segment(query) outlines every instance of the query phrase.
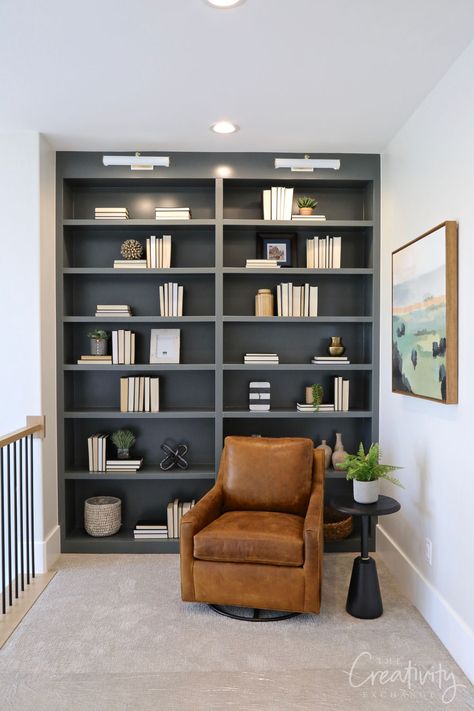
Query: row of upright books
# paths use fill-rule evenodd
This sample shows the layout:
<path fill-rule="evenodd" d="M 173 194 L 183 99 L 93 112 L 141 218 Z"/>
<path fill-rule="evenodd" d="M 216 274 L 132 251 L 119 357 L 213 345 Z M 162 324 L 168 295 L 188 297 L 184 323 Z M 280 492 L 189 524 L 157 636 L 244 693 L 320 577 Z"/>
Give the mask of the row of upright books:
<path fill-rule="evenodd" d="M 95 207 L 95 220 L 112 220 L 117 219 L 121 220 L 125 219 L 129 219 L 129 215 L 127 207 Z"/>
<path fill-rule="evenodd" d="M 316 237 L 307 239 L 306 248 L 306 254 L 307 268 L 326 269 L 337 269 L 341 268 L 341 249 L 342 237 L 330 237 L 320 238 Z"/>
<path fill-rule="evenodd" d="M 107 442 L 109 435 L 97 433 L 88 437 L 88 460 L 89 470 L 91 473 L 98 472 L 134 472 L 139 470 L 143 463 L 143 458 L 135 459 L 107 459 Z"/>
<path fill-rule="evenodd" d="M 135 364 L 135 333 L 127 330 L 120 329 L 116 331 L 112 331 L 112 364 L 129 365 Z"/>
<path fill-rule="evenodd" d="M 169 282 L 159 286 L 160 314 L 163 317 L 179 317 L 183 316 L 183 299 L 184 291 L 183 287 L 177 283 Z"/>
<path fill-rule="evenodd" d="M 137 522 L 134 529 L 134 539 L 139 540 L 151 540 L 176 539 L 180 538 L 181 528 L 181 520 L 184 515 L 194 507 L 196 501 L 182 502 L 177 498 L 167 504 L 167 521 L 165 525 L 156 520 L 142 520 Z"/>
<path fill-rule="evenodd" d="M 96 311 L 95 316 L 102 318 L 117 318 L 130 317 L 132 314 L 131 309 L 129 305 L 115 304 L 100 304 L 96 306 Z"/>
<path fill-rule="evenodd" d="M 264 220 L 286 220 L 288 221 L 292 219 L 292 209 L 294 188 L 272 187 L 263 191 L 263 216 Z"/>
<path fill-rule="evenodd" d="M 277 286 L 277 316 L 286 317 L 316 317 L 318 314 L 318 286 L 311 286 L 307 283 L 301 286 L 296 286 L 291 283 L 282 283 Z"/>
<path fill-rule="evenodd" d="M 147 268 L 171 268 L 171 235 L 164 235 L 160 239 L 153 235 L 146 240 L 146 264 Z"/>
<path fill-rule="evenodd" d="M 133 377 L 124 377 L 120 378 L 120 412 L 159 412 L 159 378 L 144 376 L 135 376 Z"/>

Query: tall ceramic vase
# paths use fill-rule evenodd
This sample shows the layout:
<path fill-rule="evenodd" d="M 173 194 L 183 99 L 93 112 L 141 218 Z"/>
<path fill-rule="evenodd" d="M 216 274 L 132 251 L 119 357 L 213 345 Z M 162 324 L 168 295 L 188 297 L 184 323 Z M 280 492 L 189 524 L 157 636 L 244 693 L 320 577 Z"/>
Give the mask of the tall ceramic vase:
<path fill-rule="evenodd" d="M 343 463 L 347 453 L 345 452 L 341 433 L 336 433 L 336 441 L 333 454 L 332 455 L 332 461 L 334 469 L 340 470 L 342 469 L 336 465 Z"/>
<path fill-rule="evenodd" d="M 332 449 L 331 448 L 327 443 L 325 439 L 323 439 L 321 443 L 316 449 L 321 449 L 324 451 L 325 457 L 325 465 L 326 471 L 329 467 L 331 462 Z"/>

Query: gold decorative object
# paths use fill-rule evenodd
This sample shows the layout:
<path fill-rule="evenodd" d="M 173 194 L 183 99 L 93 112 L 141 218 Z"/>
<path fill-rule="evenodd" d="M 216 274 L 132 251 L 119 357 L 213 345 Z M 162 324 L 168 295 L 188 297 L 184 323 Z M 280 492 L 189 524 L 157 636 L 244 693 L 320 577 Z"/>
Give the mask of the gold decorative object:
<path fill-rule="evenodd" d="M 140 259 L 143 253 L 143 247 L 140 242 L 134 239 L 129 239 L 124 241 L 121 247 L 121 254 L 124 259 L 129 260 L 136 260 Z"/>
<path fill-rule="evenodd" d="M 338 336 L 331 337 L 328 349 L 330 356 L 342 356 L 345 351 L 345 347 L 342 342 L 342 337 Z"/>

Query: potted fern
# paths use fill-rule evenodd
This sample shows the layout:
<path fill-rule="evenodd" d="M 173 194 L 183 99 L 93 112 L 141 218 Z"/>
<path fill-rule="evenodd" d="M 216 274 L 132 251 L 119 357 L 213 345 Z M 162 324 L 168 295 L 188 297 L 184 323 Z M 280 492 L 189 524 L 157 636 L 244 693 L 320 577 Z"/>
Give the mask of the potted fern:
<path fill-rule="evenodd" d="M 134 434 L 129 430 L 118 430 L 111 435 L 111 440 L 117 449 L 117 459 L 129 459 L 130 453 L 130 448 L 135 444 L 136 438 Z"/>
<path fill-rule="evenodd" d="M 392 472 L 401 468 L 397 466 L 380 463 L 381 452 L 379 443 L 372 443 L 367 454 L 361 441 L 357 454 L 353 455 L 347 454 L 343 462 L 336 467 L 347 470 L 346 479 L 353 481 L 353 495 L 356 502 L 363 504 L 369 504 L 377 502 L 379 495 L 379 485 L 380 479 L 384 479 L 398 486 L 403 486 L 399 480 L 392 476 Z"/>
<path fill-rule="evenodd" d="M 303 196 L 297 199 L 297 203 L 299 210 L 299 214 L 302 215 L 308 216 L 312 215 L 313 211 L 317 204 L 317 201 L 313 198 L 307 196 Z"/>

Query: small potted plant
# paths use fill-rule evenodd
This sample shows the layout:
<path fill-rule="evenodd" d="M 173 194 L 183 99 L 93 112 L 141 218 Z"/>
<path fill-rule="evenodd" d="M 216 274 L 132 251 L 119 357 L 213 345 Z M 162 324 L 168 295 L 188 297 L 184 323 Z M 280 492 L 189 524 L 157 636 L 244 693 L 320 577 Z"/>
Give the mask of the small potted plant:
<path fill-rule="evenodd" d="M 107 341 L 110 336 L 105 330 L 97 329 L 88 333 L 88 337 L 90 340 L 91 354 L 100 356 L 107 355 Z"/>
<path fill-rule="evenodd" d="M 129 459 L 130 453 L 130 448 L 136 443 L 136 438 L 134 434 L 129 430 L 118 430 L 111 435 L 111 440 L 117 449 L 117 459 Z"/>
<path fill-rule="evenodd" d="M 313 198 L 307 196 L 303 196 L 297 199 L 297 205 L 299 209 L 299 214 L 301 215 L 308 216 L 312 215 L 313 211 L 317 204 L 317 201 Z"/>
<path fill-rule="evenodd" d="M 401 467 L 380 463 L 380 445 L 377 443 L 371 444 L 369 451 L 365 453 L 363 444 L 361 441 L 357 454 L 353 455 L 347 454 L 343 462 L 337 465 L 338 468 L 347 470 L 346 479 L 353 480 L 353 495 L 356 502 L 363 504 L 369 504 L 377 502 L 379 494 L 379 483 L 380 479 L 385 479 L 398 486 L 403 486 L 400 481 L 390 474 Z"/>

